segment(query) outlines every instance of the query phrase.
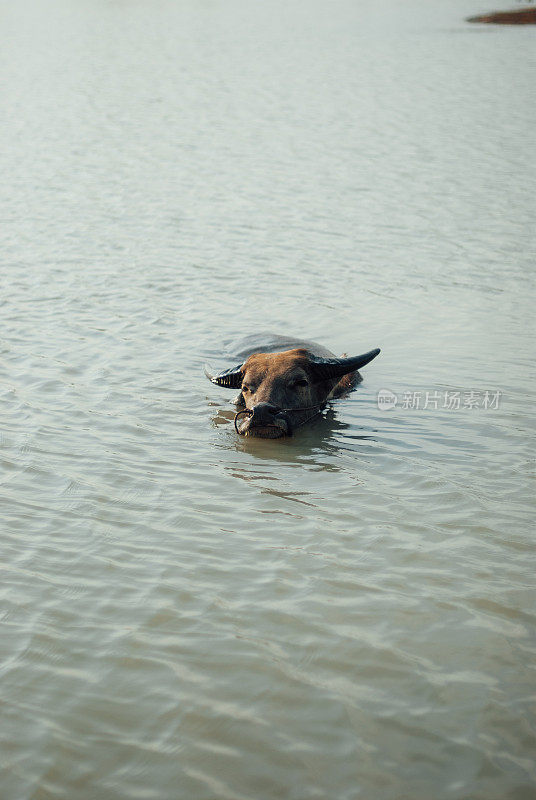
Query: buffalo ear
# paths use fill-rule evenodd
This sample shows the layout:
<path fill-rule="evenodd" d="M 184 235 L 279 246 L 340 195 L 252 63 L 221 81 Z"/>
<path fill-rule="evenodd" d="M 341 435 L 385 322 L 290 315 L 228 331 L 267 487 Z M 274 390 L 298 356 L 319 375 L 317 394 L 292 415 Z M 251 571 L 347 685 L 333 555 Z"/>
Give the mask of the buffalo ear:
<path fill-rule="evenodd" d="M 240 365 L 229 369 L 217 375 L 212 375 L 205 365 L 205 374 L 209 380 L 213 383 L 223 387 L 236 389 L 241 387 L 243 378 L 242 365 Z"/>
<path fill-rule="evenodd" d="M 378 348 L 361 355 L 348 358 L 322 358 L 313 356 L 309 356 L 310 363 L 313 368 L 313 373 L 316 379 L 320 381 L 325 380 L 338 379 L 346 374 L 354 372 L 367 364 L 372 360 L 380 353 L 380 349 Z"/>

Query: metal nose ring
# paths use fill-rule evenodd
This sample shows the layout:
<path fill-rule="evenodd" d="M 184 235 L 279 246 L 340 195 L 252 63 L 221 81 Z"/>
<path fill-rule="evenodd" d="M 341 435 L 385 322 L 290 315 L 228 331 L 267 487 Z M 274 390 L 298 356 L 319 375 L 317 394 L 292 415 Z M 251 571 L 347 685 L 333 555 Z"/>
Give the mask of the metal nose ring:
<path fill-rule="evenodd" d="M 236 431 L 238 435 L 243 435 L 238 427 L 238 422 L 239 418 L 243 415 L 250 418 L 253 414 L 252 410 L 246 409 L 242 409 L 235 414 L 234 421 L 234 426 Z"/>

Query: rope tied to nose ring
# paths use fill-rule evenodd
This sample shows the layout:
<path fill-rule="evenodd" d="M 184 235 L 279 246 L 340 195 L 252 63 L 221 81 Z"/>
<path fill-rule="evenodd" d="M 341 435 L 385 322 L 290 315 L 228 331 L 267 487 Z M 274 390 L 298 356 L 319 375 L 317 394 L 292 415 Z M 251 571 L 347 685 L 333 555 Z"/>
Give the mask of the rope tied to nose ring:
<path fill-rule="evenodd" d="M 278 408 L 276 413 L 283 412 L 298 412 L 316 409 L 315 413 L 311 415 L 301 422 L 294 426 L 294 428 L 300 427 L 307 422 L 312 419 L 320 413 L 325 404 L 325 403 L 299 408 Z M 239 418 L 243 415 L 247 417 L 252 417 L 255 412 L 251 409 L 240 409 L 235 415 L 234 420 L 234 426 L 238 435 L 243 435 L 238 428 L 238 424 Z M 289 427 L 287 435 L 292 435 L 292 429 Z"/>

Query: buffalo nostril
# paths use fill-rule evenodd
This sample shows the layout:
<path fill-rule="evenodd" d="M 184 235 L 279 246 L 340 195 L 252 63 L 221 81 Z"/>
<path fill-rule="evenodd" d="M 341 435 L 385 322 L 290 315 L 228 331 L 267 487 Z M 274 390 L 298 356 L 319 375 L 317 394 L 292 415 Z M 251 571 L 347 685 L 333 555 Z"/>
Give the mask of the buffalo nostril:
<path fill-rule="evenodd" d="M 252 409 L 254 413 L 258 412 L 260 413 L 264 411 L 271 413 L 276 413 L 279 409 L 279 407 L 269 403 L 260 403 L 256 405 Z"/>
<path fill-rule="evenodd" d="M 273 420 L 273 417 L 277 414 L 280 409 L 276 406 L 269 403 L 259 403 L 251 409 L 252 413 L 253 420 L 259 423 L 263 421 L 269 420 Z"/>

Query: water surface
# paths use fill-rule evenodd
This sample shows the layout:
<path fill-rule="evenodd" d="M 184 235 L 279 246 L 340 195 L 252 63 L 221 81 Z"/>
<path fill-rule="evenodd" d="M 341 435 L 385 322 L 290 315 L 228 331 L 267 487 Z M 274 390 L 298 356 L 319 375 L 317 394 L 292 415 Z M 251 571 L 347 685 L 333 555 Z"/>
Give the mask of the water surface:
<path fill-rule="evenodd" d="M 286 1 L 26 2 L 4 5 L 0 13 L 0 63 L 3 80 L 1 172 L 1 480 L 2 535 L 1 738 L 2 800 L 277 800 L 402 800 L 529 800 L 535 793 L 533 468 L 535 181 L 534 30 L 466 25 L 463 18 L 487 9 L 475 2 Z M 366 368 L 360 388 L 286 442 L 239 439 L 232 428 L 232 393 L 206 382 L 201 365 L 229 366 L 237 337 L 260 330 L 312 339 L 339 353 L 359 354 L 380 345 L 383 354 Z M 397 394 L 396 408 L 381 411 L 376 398 L 382 388 Z"/>

